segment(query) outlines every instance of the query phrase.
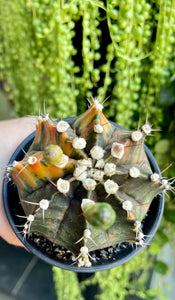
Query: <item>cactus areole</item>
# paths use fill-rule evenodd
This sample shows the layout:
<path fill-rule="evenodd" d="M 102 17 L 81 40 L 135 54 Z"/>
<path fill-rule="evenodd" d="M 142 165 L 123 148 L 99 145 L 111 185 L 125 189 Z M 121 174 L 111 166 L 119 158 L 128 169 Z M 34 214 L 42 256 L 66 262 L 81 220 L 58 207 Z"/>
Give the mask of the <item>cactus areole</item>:
<path fill-rule="evenodd" d="M 103 106 L 95 99 L 86 112 L 77 117 L 67 119 L 56 122 L 51 120 L 47 116 L 39 117 L 36 127 L 36 133 L 29 137 L 29 144 L 20 146 L 28 151 L 22 158 L 14 154 L 8 167 L 8 178 L 4 182 L 4 203 L 7 214 L 15 232 L 28 249 L 35 254 L 40 253 L 41 258 L 56 266 L 75 271 L 89 272 L 113 267 L 128 260 L 139 252 L 148 242 L 156 230 L 161 218 L 164 202 L 162 193 L 165 189 L 158 166 L 148 148 L 143 145 L 147 132 L 141 128 L 136 131 L 128 131 L 107 120 L 102 112 Z M 11 189 L 10 194 L 6 200 L 7 187 Z M 41 246 L 43 240 L 44 246 Z"/>

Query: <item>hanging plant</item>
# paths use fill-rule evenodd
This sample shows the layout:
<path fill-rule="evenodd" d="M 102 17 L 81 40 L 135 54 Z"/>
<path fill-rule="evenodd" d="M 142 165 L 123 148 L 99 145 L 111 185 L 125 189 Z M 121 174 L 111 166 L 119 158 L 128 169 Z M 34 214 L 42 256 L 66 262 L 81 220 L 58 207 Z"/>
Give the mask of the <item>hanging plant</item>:
<path fill-rule="evenodd" d="M 112 1 L 58 1 L 54 0 L 48 1 L 24 0 L 20 2 L 16 0 L 8 3 L 4 0 L 0 0 L 0 4 L 3 9 L 0 21 L 1 59 L 0 63 L 1 77 L 5 89 L 13 103 L 17 115 L 37 114 L 44 101 L 53 117 L 58 117 L 55 111 L 60 111 L 64 116 L 75 115 L 83 112 L 85 108 L 83 99 L 92 95 L 101 95 L 102 99 L 111 95 L 110 105 L 106 105 L 106 115 L 126 127 L 133 128 L 137 127 L 138 113 L 142 119 L 149 110 L 149 118 L 157 127 L 162 119 L 162 109 L 157 105 L 158 93 L 161 85 L 168 80 L 174 73 L 174 64 L 175 26 L 174 22 L 175 12 L 175 1 L 134 1 L 128 0 L 124 2 L 119 0 Z"/>

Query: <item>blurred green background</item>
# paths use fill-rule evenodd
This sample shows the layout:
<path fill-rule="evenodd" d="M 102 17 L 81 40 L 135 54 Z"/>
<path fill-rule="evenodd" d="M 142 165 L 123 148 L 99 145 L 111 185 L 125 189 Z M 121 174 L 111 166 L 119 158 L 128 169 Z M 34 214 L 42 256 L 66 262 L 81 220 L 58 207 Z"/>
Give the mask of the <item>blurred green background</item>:
<path fill-rule="evenodd" d="M 98 97 L 101 104 L 107 96 L 111 97 L 104 104 L 105 115 L 110 119 L 130 129 L 137 128 L 140 118 L 141 123 L 145 122 L 147 113 L 149 122 L 154 128 L 162 130 L 146 140 L 157 160 L 162 171 L 166 168 L 175 160 L 175 15 L 175 0 L 124 0 L 103 1 L 93 0 L 15 0 L 11 1 L 0 0 L 1 11 L 0 16 L 0 103 L 1 107 L 0 120 L 28 115 L 38 115 L 39 110 L 42 114 L 44 102 L 47 111 L 53 119 L 81 114 L 87 106 L 86 98 Z M 151 256 L 149 267 L 144 266 L 137 257 L 135 265 L 139 268 L 132 267 L 132 263 L 126 267 L 121 266 L 119 279 L 112 271 L 106 275 L 118 281 L 124 276 L 126 284 L 120 282 L 121 289 L 115 290 L 111 295 L 111 299 L 126 299 L 126 296 L 136 294 L 143 299 L 164 299 L 165 295 L 158 290 L 150 292 L 144 290 L 144 275 L 140 276 L 139 288 L 133 285 L 133 272 L 140 274 L 148 274 L 148 269 L 152 268 L 163 275 L 167 274 L 171 268 L 167 263 L 156 258 L 158 254 L 165 245 L 174 243 L 175 216 L 175 197 L 169 193 L 166 199 L 164 216 L 158 232 L 154 239 L 150 248 L 145 251 L 145 262 Z M 67 278 L 66 282 L 73 280 L 76 287 L 75 278 L 70 279 L 68 275 L 57 270 L 54 275 L 55 280 L 59 286 L 62 277 Z M 175 166 L 174 163 L 162 176 L 175 177 Z M 59 295 L 59 299 L 67 300 L 64 296 Z M 102 282 L 101 278 L 96 278 L 97 282 Z M 102 299 L 106 299 L 105 293 Z"/>

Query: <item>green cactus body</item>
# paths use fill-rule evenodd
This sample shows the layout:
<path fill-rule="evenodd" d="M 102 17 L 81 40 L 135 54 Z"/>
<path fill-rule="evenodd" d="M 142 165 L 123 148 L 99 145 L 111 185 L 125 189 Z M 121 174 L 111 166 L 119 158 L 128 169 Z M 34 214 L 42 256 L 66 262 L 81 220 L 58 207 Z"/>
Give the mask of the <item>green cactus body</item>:
<path fill-rule="evenodd" d="M 143 246 L 144 236 L 140 225 L 151 204 L 153 198 L 165 189 L 159 174 L 153 174 L 144 150 L 144 140 L 147 133 L 142 129 L 132 132 L 120 129 L 108 121 L 102 113 L 102 104 L 95 100 L 85 113 L 68 121 L 53 122 L 47 117 L 38 119 L 37 129 L 35 138 L 28 152 L 22 161 L 13 163 L 10 169 L 11 176 L 18 189 L 22 206 L 28 219 L 25 234 L 33 233 L 41 235 L 56 244 L 64 247 L 74 255 L 79 266 L 91 266 L 89 252 L 124 242 L 135 243 Z"/>

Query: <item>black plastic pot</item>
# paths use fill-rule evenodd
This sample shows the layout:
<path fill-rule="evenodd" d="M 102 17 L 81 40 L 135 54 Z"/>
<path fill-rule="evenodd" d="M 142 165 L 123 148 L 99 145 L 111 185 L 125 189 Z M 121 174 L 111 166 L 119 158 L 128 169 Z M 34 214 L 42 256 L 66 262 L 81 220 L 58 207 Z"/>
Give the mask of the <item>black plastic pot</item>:
<path fill-rule="evenodd" d="M 91 267 L 83 267 L 79 268 L 76 264 L 72 264 L 72 260 L 68 261 L 61 258 L 56 258 L 49 254 L 41 247 L 39 247 L 29 238 L 24 239 L 22 233 L 19 233 L 19 227 L 15 226 L 19 224 L 19 218 L 16 217 L 15 214 L 24 214 L 20 205 L 21 210 L 19 213 L 19 202 L 20 204 L 18 193 L 16 187 L 10 182 L 8 182 L 8 178 L 5 178 L 3 184 L 3 198 L 6 215 L 13 230 L 17 236 L 29 251 L 44 261 L 54 266 L 64 269 L 77 272 L 90 273 L 103 270 L 112 268 L 120 265 L 126 262 L 131 259 L 139 253 L 143 248 L 142 246 L 133 247 L 127 244 L 122 244 L 114 256 L 110 259 L 101 259 L 95 262 L 93 262 Z M 161 194 L 154 198 L 147 214 L 142 222 L 143 228 L 142 227 L 143 232 L 146 236 L 145 240 L 145 244 L 148 244 L 157 230 L 163 213 L 164 205 L 164 194 Z M 11 164 L 15 160 L 20 161 L 24 156 L 24 149 L 26 152 L 33 141 L 35 135 L 35 131 L 25 139 L 18 147 L 10 159 L 9 164 Z M 154 157 L 146 145 L 145 150 L 153 172 L 160 173 L 158 165 Z M 122 128 L 121 127 L 115 124 L 115 126 Z"/>

